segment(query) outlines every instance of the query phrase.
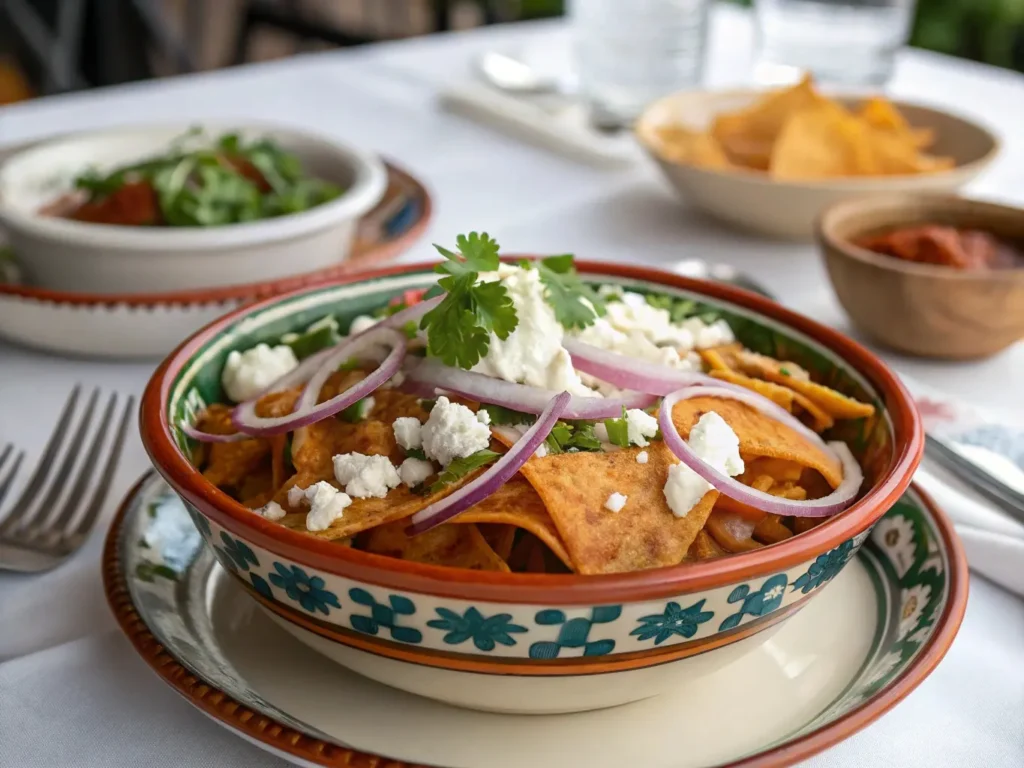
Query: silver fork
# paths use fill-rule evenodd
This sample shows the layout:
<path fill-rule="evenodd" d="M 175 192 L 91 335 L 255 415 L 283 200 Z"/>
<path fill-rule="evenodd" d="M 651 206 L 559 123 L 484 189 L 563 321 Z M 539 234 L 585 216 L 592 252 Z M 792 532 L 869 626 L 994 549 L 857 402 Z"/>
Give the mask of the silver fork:
<path fill-rule="evenodd" d="M 134 408 L 134 397 L 129 396 L 121 408 L 117 407 L 118 395 L 111 393 L 97 423 L 95 416 L 100 394 L 99 389 L 94 389 L 78 418 L 81 387 L 76 385 L 67 400 L 39 461 L 24 489 L 6 516 L 0 513 L 0 569 L 28 572 L 39 572 L 55 567 L 76 551 L 86 540 L 101 511 L 115 473 Z M 10 444 L 0 449 L 0 506 L 11 487 L 24 456 L 24 452 L 18 452 L 10 463 L 14 448 Z M 117 423 L 109 443 L 107 437 L 116 415 Z"/>

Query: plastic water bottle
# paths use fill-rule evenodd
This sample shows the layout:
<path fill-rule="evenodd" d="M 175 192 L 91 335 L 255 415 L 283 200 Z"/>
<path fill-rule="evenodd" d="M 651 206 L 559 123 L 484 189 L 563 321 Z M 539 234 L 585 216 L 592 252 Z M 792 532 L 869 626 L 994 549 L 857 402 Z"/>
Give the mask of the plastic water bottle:
<path fill-rule="evenodd" d="M 626 125 L 632 122 L 650 102 L 673 91 L 700 86 L 704 66 L 709 0 L 569 0 L 568 7 L 573 30 L 575 59 L 581 92 L 591 107 L 595 124 L 602 125 Z"/>

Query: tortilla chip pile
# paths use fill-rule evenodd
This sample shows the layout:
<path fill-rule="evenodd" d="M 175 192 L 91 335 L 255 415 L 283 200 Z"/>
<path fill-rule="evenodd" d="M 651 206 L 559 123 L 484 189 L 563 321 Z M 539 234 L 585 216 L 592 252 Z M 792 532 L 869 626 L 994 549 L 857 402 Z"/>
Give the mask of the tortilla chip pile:
<path fill-rule="evenodd" d="M 817 519 L 783 518 L 746 507 L 712 490 L 682 519 L 669 509 L 663 490 L 670 467 L 678 461 L 661 439 L 644 448 L 633 447 L 605 452 L 564 453 L 530 458 L 518 475 L 485 500 L 446 523 L 412 538 L 406 532 L 409 517 L 477 476 L 473 473 L 435 493 L 399 486 L 383 498 L 357 498 L 326 531 L 306 532 L 304 509 L 288 507 L 288 489 L 325 481 L 335 485 L 331 456 L 346 452 L 385 455 L 397 464 L 405 457 L 393 434 L 392 421 L 400 416 L 429 417 L 418 398 L 395 389 L 380 389 L 367 419 L 355 423 L 333 417 L 296 431 L 290 436 L 203 445 L 197 460 L 208 480 L 254 510 L 274 499 L 289 512 L 280 523 L 296 531 L 382 555 L 422 563 L 486 571 L 597 574 L 634 571 L 751 550 L 789 538 L 821 522 Z M 799 500 L 825 496 L 843 480 L 838 461 L 798 432 L 737 401 L 700 396 L 677 404 L 671 416 L 684 439 L 703 414 L 714 409 L 737 434 L 746 469 L 739 479 L 750 486 L 783 498 Z M 800 366 L 752 353 L 736 343 L 701 353 L 711 375 L 764 394 L 820 432 L 838 420 L 873 416 L 874 409 L 815 382 Z M 227 407 L 215 404 L 207 410 L 198 427 L 213 434 L 233 432 Z M 267 395 L 257 407 L 265 416 L 288 411 L 298 395 L 298 390 Z M 320 396 L 325 399 L 352 385 L 364 372 L 336 372 Z M 603 505 L 613 492 L 629 497 L 623 510 L 613 513 Z M 496 432 L 491 449 L 506 450 Z M 648 454 L 646 464 L 636 461 L 641 450 Z"/>
<path fill-rule="evenodd" d="M 882 97 L 871 97 L 854 110 L 817 92 L 810 78 L 789 89 L 770 92 L 745 109 L 718 115 L 706 131 L 697 131 L 676 125 L 657 129 L 660 154 L 668 160 L 717 169 L 737 168 L 765 172 L 774 179 L 792 181 L 858 176 L 877 176 L 919 174 L 946 170 L 956 165 L 952 158 L 929 155 L 924 151 L 934 144 L 934 133 L 928 129 L 911 127 L 895 107 Z"/>

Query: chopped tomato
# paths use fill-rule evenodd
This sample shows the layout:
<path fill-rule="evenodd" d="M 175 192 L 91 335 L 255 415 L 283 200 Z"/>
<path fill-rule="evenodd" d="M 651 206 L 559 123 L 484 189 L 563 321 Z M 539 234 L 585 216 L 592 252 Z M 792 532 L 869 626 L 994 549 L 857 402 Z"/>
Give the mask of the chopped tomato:
<path fill-rule="evenodd" d="M 134 226 L 148 226 L 163 223 L 155 190 L 148 182 L 131 182 L 125 184 L 109 195 L 95 202 L 86 202 L 70 213 L 67 217 L 79 221 L 103 224 Z"/>

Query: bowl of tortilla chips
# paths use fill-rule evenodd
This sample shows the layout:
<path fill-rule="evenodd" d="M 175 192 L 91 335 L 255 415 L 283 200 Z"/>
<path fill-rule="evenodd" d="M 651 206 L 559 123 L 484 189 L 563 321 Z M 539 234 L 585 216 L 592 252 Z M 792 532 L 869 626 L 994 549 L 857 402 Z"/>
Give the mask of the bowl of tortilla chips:
<path fill-rule="evenodd" d="M 851 197 L 893 192 L 942 192 L 957 189 L 976 177 L 998 154 L 999 140 L 982 126 L 946 111 L 876 96 L 866 98 L 834 97 L 821 94 L 808 77 L 793 87 L 777 90 L 690 91 L 672 94 L 652 104 L 637 122 L 636 135 L 682 198 L 716 218 L 751 231 L 783 238 L 810 239 L 816 216 L 832 204 Z"/>
<path fill-rule="evenodd" d="M 635 266 L 547 259 L 492 260 L 475 234 L 459 240 L 464 259 L 445 249 L 441 283 L 429 265 L 389 268 L 239 308 L 195 334 L 162 363 L 148 384 L 141 410 L 142 439 L 157 469 L 185 501 L 203 538 L 233 579 L 282 627 L 319 653 L 387 685 L 473 709 L 527 713 L 579 712 L 643 699 L 702 677 L 761 645 L 837 575 L 908 485 L 923 449 L 920 421 L 907 391 L 885 365 L 857 343 L 759 296 L 735 288 Z M 543 357 L 546 375 L 558 370 L 560 392 L 550 394 L 524 369 Z M 648 392 L 624 391 L 610 382 L 626 376 Z M 707 483 L 692 468 L 713 466 L 722 472 Z M 488 322 L 495 329 L 479 338 L 466 330 Z M 516 310 L 512 329 L 501 324 L 509 305 Z M 448 313 L 467 300 L 479 311 Z"/>

